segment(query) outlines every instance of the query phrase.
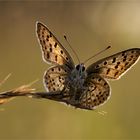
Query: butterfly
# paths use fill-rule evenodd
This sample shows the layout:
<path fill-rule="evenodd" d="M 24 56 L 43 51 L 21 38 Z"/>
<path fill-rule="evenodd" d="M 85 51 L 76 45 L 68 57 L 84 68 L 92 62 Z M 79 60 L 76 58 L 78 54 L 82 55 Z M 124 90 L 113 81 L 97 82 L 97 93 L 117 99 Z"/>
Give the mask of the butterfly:
<path fill-rule="evenodd" d="M 102 59 L 92 64 L 86 68 L 83 62 L 82 63 L 75 65 L 70 55 L 63 45 L 59 42 L 52 32 L 41 22 L 37 22 L 36 27 L 36 31 L 38 40 L 41 47 L 42 55 L 44 61 L 55 65 L 51 67 L 45 72 L 43 79 L 44 85 L 47 92 L 53 94 L 48 94 L 50 99 L 72 105 L 77 108 L 85 109 L 89 110 L 93 110 L 102 105 L 110 98 L 111 93 L 109 84 L 107 80 L 114 79 L 112 80 L 117 80 L 137 62 L 140 55 L 140 48 L 134 48 L 119 52 L 108 57 Z"/>

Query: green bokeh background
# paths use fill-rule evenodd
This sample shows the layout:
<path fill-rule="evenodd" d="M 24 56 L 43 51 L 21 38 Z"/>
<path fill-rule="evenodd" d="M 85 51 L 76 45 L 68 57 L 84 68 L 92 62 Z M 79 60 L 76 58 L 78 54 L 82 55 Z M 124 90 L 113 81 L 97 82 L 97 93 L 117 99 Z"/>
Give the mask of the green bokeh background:
<path fill-rule="evenodd" d="M 39 45 L 37 41 L 35 30 L 35 25 L 36 21 L 40 21 L 47 25 L 67 49 L 77 64 L 77 61 L 71 50 L 68 46 L 63 37 L 63 34 L 66 34 L 71 44 L 78 55 L 81 61 L 83 61 L 104 48 L 109 45 L 112 45 L 111 49 L 105 52 L 88 63 L 88 65 L 104 57 L 123 50 L 134 47 L 140 47 L 140 2 L 136 1 L 110 1 L 101 0 L 97 1 L 46 1 L 38 2 L 40 1 L 12 2 L 0 2 L 0 77 L 1 81 L 8 73 L 12 73 L 12 75 L 5 84 L 0 87 L 0 90 L 3 91 L 17 87 L 24 84 L 27 84 L 37 79 L 40 79 L 34 86 L 39 91 L 45 91 L 42 81 L 43 73 L 50 65 L 43 63 Z M 17 140 L 36 139 L 40 140 L 43 139 L 84 139 L 82 140 L 91 139 L 140 139 L 140 86 L 139 82 L 140 62 L 118 81 L 109 81 L 112 89 L 112 95 L 110 99 L 106 104 L 95 111 L 86 111 L 72 108 L 57 102 L 46 100 L 29 99 L 25 97 L 17 98 L 6 104 L 0 106 L 0 140 L 9 139 Z M 103 116 L 96 112 L 104 110 L 108 113 Z"/>

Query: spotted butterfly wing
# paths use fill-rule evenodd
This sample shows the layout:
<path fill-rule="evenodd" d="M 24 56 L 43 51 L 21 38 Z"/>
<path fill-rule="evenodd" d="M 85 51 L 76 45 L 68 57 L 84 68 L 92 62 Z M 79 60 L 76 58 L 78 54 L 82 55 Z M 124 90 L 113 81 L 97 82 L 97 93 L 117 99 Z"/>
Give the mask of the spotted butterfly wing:
<path fill-rule="evenodd" d="M 45 72 L 43 80 L 44 81 L 44 85 L 46 89 L 48 96 L 49 98 L 50 96 L 50 99 L 62 102 L 68 103 L 68 102 L 70 99 L 70 89 L 66 86 L 67 80 L 67 76 L 69 75 L 70 71 L 68 68 L 63 65 L 57 65 L 59 66 L 55 66 L 50 68 Z M 49 94 L 52 92 L 54 94 Z"/>
<path fill-rule="evenodd" d="M 45 86 L 47 91 L 58 91 L 58 90 L 62 91 L 64 88 L 66 82 L 66 78 L 70 72 L 68 68 L 67 70 L 67 67 L 61 66 L 55 66 L 50 68 L 45 72 L 44 77 Z"/>
<path fill-rule="evenodd" d="M 97 74 L 92 74 L 88 77 L 87 78 L 85 82 L 85 87 L 87 87 L 87 89 L 82 93 L 80 98 L 79 100 L 79 104 L 76 106 L 84 109 L 92 110 L 95 109 L 101 105 L 103 105 L 109 98 L 111 94 L 110 89 L 110 87 L 106 80 L 99 75 Z"/>
<path fill-rule="evenodd" d="M 140 54 L 140 49 L 138 48 L 132 48 L 134 49 L 129 49 L 115 54 L 111 56 L 104 58 L 90 65 L 87 69 L 87 73 L 88 75 L 97 73 L 98 74 L 104 78 L 109 79 L 117 79 L 121 77 L 119 76 L 121 76 L 135 64 L 139 58 Z"/>
<path fill-rule="evenodd" d="M 37 34 L 39 41 L 41 45 L 41 47 L 43 54 L 42 53 L 43 58 L 46 62 L 50 62 L 54 64 L 61 65 L 65 65 L 70 68 L 72 69 L 74 68 L 74 64 L 72 59 L 68 52 L 66 50 L 56 38 L 46 26 L 39 22 L 37 22 Z"/>
<path fill-rule="evenodd" d="M 89 88 L 85 90 L 81 96 L 79 102 L 78 107 L 91 110 L 92 109 L 94 109 L 105 103 L 109 98 L 111 94 L 109 85 L 105 79 L 117 79 L 128 70 L 136 63 L 139 58 L 140 54 L 140 49 L 138 48 L 134 48 L 132 49 L 126 50 L 113 55 L 102 59 L 94 63 L 87 68 L 87 78 L 85 81 L 86 87 L 88 87 Z"/>
<path fill-rule="evenodd" d="M 45 62 L 50 62 L 56 65 L 56 66 L 50 68 L 45 72 L 43 80 L 44 81 L 44 85 L 48 93 L 48 94 L 53 92 L 53 94 L 51 97 L 52 99 L 62 101 L 68 100 L 69 96 L 69 90 L 66 86 L 66 79 L 69 74 L 70 71 L 74 68 L 74 64 L 72 59 L 69 54 L 66 50 L 60 43 L 56 38 L 46 26 L 39 22 L 37 22 L 37 34 L 42 51 L 42 55 Z M 55 94 L 62 94 L 56 96 Z M 58 92 L 59 91 L 61 92 Z"/>

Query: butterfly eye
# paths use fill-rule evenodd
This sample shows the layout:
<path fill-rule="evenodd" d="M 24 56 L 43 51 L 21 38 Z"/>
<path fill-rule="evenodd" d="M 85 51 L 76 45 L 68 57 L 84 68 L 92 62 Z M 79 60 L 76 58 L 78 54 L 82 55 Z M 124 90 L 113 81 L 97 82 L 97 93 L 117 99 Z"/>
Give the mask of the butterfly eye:
<path fill-rule="evenodd" d="M 77 69 L 79 72 L 80 66 L 81 65 L 77 65 L 76 67 L 76 71 Z"/>
<path fill-rule="evenodd" d="M 82 72 L 85 71 L 85 67 L 83 66 L 82 68 Z"/>

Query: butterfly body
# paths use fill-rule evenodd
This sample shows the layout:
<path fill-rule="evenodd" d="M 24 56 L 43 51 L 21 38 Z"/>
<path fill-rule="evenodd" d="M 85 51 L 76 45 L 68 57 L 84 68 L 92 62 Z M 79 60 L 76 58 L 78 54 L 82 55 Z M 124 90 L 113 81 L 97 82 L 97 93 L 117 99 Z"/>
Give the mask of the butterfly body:
<path fill-rule="evenodd" d="M 75 90 L 79 90 L 83 88 L 85 80 L 87 76 L 87 72 L 85 70 L 85 66 L 82 64 L 78 64 L 71 72 L 68 76 L 68 79 L 67 79 L 69 87 L 75 89 Z"/>
<path fill-rule="evenodd" d="M 109 99 L 111 94 L 109 85 L 106 79 L 117 79 L 121 76 L 138 61 L 140 54 L 140 49 L 138 48 L 129 49 L 115 54 L 108 57 L 102 59 L 96 62 L 85 68 L 84 64 L 81 63 L 75 66 L 73 61 L 70 55 L 46 26 L 39 22 L 37 24 L 37 35 L 41 48 L 44 61 L 51 63 L 55 65 L 47 70 L 44 75 L 43 81 L 48 94 L 47 98 L 61 102 L 64 102 L 73 106 L 77 108 L 92 110 L 105 103 Z M 49 94 L 49 92 L 53 92 L 53 94 Z"/>

